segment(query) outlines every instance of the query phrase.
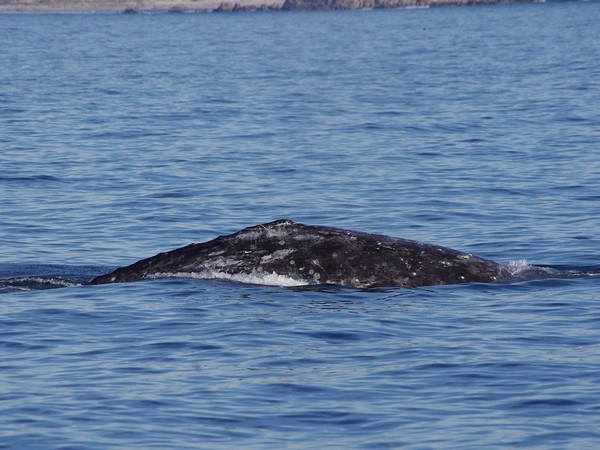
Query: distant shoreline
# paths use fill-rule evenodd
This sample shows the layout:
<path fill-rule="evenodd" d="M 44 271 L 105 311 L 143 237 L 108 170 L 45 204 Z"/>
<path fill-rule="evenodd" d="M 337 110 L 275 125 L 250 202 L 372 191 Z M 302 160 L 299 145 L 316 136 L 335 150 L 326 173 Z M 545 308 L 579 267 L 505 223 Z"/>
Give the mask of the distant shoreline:
<path fill-rule="evenodd" d="M 0 0 L 0 13 L 5 12 L 17 13 L 22 12 L 117 12 L 126 13 L 149 12 L 217 12 L 272 11 L 276 10 L 287 11 L 371 9 L 412 8 L 424 8 L 440 6 L 459 6 L 512 3 L 531 3 L 541 0 L 120 0 Z"/>

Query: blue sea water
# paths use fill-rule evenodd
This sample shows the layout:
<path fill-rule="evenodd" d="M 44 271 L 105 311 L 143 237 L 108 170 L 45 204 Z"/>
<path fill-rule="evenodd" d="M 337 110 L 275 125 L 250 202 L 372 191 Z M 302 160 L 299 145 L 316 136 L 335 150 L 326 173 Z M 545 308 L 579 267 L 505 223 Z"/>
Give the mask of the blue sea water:
<path fill-rule="evenodd" d="M 205 448 L 597 449 L 600 443 L 600 278 L 591 274 L 600 265 L 600 2 L 315 13 L 193 14 L 0 14 L 0 289 L 0 449 Z M 156 253 L 283 217 L 305 222 L 380 233 L 444 245 L 503 262 L 518 261 L 571 268 L 582 276 L 484 284 L 365 291 L 337 288 L 295 289 L 209 280 L 166 279 L 104 286 L 85 286 L 92 277 Z"/>

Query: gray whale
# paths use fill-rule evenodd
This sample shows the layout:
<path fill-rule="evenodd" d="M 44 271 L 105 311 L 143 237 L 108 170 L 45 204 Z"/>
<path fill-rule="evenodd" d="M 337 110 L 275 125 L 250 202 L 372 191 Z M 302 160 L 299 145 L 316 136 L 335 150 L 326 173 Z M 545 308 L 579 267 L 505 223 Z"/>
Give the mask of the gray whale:
<path fill-rule="evenodd" d="M 478 282 L 492 282 L 508 278 L 510 274 L 504 267 L 493 261 L 448 248 L 404 239 L 322 226 L 311 226 L 285 219 L 246 228 L 234 234 L 219 237 L 204 243 L 196 243 L 148 258 L 93 279 L 90 284 L 129 282 L 148 278 L 177 277 L 218 278 L 244 282 L 279 285 L 332 284 L 357 288 L 384 287 L 413 287 Z"/>

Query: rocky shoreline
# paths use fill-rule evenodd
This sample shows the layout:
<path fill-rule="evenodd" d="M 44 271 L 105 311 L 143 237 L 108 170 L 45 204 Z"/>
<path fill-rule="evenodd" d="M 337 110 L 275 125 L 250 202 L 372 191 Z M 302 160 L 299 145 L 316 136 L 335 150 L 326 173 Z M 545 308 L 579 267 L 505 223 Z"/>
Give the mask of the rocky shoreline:
<path fill-rule="evenodd" d="M 280 11 L 310 10 L 380 9 L 389 8 L 412 8 L 442 6 L 454 6 L 525 2 L 537 0 L 0 0 L 0 12 L 122 12 L 126 13 L 147 12 L 225 12 L 282 10 Z"/>
<path fill-rule="evenodd" d="M 527 1 L 525 0 L 286 0 L 282 6 L 281 10 L 329 10 L 352 9 L 373 9 L 422 7 L 441 6 L 459 6 L 481 4 L 513 3 Z"/>

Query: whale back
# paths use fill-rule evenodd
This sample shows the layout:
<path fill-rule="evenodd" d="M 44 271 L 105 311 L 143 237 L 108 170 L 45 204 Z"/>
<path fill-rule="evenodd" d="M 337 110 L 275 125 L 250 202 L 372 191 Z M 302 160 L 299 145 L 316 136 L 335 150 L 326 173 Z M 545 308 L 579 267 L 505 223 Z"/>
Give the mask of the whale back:
<path fill-rule="evenodd" d="M 475 282 L 493 282 L 506 276 L 501 266 L 489 260 L 448 248 L 394 237 L 352 231 L 329 227 L 307 225 L 288 220 L 279 220 L 273 222 L 246 228 L 234 234 L 219 237 L 204 243 L 192 244 L 142 260 L 92 280 L 92 284 L 133 281 L 145 278 L 172 276 L 195 276 L 203 278 L 223 278 L 240 279 L 244 276 L 251 276 L 258 280 L 261 275 L 283 276 L 300 284 L 332 284 L 360 288 L 392 286 L 410 287 Z"/>

